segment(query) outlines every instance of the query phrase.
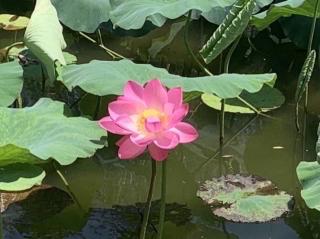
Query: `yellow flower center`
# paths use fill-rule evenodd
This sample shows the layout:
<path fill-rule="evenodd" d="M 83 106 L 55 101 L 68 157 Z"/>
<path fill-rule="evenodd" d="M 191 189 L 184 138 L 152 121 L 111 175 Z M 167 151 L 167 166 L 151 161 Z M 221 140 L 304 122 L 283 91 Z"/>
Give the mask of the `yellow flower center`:
<path fill-rule="evenodd" d="M 164 127 L 167 121 L 167 117 L 166 114 L 155 109 L 150 108 L 145 110 L 138 115 L 137 124 L 139 131 L 145 134 L 150 132 L 146 127 L 146 123 L 151 120 L 151 121 L 155 121 L 156 124 L 162 128 Z"/>

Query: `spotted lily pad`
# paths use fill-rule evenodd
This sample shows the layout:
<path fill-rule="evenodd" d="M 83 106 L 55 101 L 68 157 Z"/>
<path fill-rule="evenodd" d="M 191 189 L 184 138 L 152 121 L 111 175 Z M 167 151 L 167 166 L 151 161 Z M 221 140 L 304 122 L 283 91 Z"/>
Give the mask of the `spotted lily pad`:
<path fill-rule="evenodd" d="M 284 192 L 279 190 L 271 181 L 261 179 L 253 176 L 229 175 L 218 178 L 214 178 L 205 182 L 200 188 L 197 194 L 201 199 L 211 206 L 214 215 L 236 222 L 266 222 L 280 217 L 287 212 L 291 210 L 289 205 L 293 197 Z"/>

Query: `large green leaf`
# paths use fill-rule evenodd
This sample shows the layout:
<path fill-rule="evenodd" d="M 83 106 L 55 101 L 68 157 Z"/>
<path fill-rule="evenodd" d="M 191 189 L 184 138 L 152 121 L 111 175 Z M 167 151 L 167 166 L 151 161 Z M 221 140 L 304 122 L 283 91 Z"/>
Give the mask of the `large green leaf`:
<path fill-rule="evenodd" d="M 87 64 L 77 65 L 70 65 L 62 67 L 58 80 L 62 81 L 70 90 L 77 86 L 89 93 L 101 96 L 114 94 L 118 95 L 122 94 L 124 84 L 129 80 L 134 80 L 138 82 L 143 83 L 155 78 L 159 78 L 166 86 L 171 87 L 181 86 L 185 92 L 193 92 L 195 91 L 207 93 L 213 93 L 222 98 L 232 98 L 236 97 L 244 90 L 253 93 L 258 91 L 262 88 L 263 84 L 267 84 L 273 86 L 276 78 L 276 74 L 258 74 L 252 75 L 230 74 L 224 74 L 215 76 L 197 77 L 191 78 L 169 74 L 166 69 L 157 68 L 147 64 L 136 64 L 129 60 L 113 61 L 98 61 L 94 60 Z"/>
<path fill-rule="evenodd" d="M 202 48 L 200 51 L 200 55 L 203 57 L 204 61 L 208 64 L 213 60 L 225 49 L 240 35 L 241 35 L 247 26 L 256 5 L 254 0 L 237 0 L 223 21 L 213 34 L 206 44 Z"/>
<path fill-rule="evenodd" d="M 8 106 L 13 103 L 13 101 L 17 98 L 20 93 L 22 89 L 23 83 L 23 70 L 22 68 L 16 60 L 12 62 L 0 64 L 0 70 L 1 74 L 0 81 L 0 106 Z"/>
<path fill-rule="evenodd" d="M 24 40 L 26 45 L 32 52 L 43 64 L 48 74 L 49 78 L 51 82 L 55 80 L 55 61 L 57 61 L 64 66 L 66 63 L 62 51 L 66 46 L 65 40 L 64 40 L 62 32 L 62 27 L 59 22 L 56 10 L 49 0 L 37 0 L 36 5 L 34 11 L 31 16 L 30 20 L 25 33 Z"/>
<path fill-rule="evenodd" d="M 39 166 L 32 165 L 25 163 L 17 163 L 11 164 L 6 166 L 0 167 L 1 172 L 0 177 L 0 190 L 9 191 L 19 191 L 26 190 L 36 185 L 40 185 L 45 176 L 45 173 L 42 168 L 38 167 Z"/>
<path fill-rule="evenodd" d="M 313 17 L 316 1 L 314 0 L 288 0 L 275 4 L 273 4 L 269 9 L 265 11 L 255 15 L 252 20 L 252 24 L 254 25 L 260 30 L 264 29 L 279 18 L 281 17 L 285 17 L 289 16 L 293 14 L 298 15 Z M 320 15 L 320 13 L 318 13 L 318 18 Z"/>
<path fill-rule="evenodd" d="M 259 92 L 251 94 L 247 92 L 244 92 L 240 95 L 242 99 L 249 103 L 257 109 L 258 109 L 262 112 L 267 112 L 278 108 L 284 103 L 285 99 L 281 92 L 278 90 L 269 86 L 264 86 Z M 227 99 L 225 103 L 225 112 L 236 113 L 252 114 L 256 112 L 249 108 L 243 103 L 238 99 Z M 221 98 L 218 97 L 212 94 L 202 94 L 201 98 L 204 103 L 210 107 L 217 110 L 221 110 Z"/>
<path fill-rule="evenodd" d="M 79 0 L 75 1 L 65 0 L 51 0 L 54 6 L 56 7 L 60 21 L 64 23 L 67 26 L 76 31 L 81 31 L 91 33 L 95 31 L 101 23 L 109 21 L 110 4 L 108 0 Z"/>
<path fill-rule="evenodd" d="M 300 162 L 297 168 L 297 174 L 302 187 L 301 195 L 304 200 L 309 208 L 316 209 L 320 212 L 320 164 L 316 161 L 314 162 Z"/>
<path fill-rule="evenodd" d="M 198 12 L 204 16 L 208 20 L 216 24 L 220 24 L 222 19 L 225 15 L 228 8 L 235 3 L 236 0 L 187 0 L 137 0 L 133 1 L 121 0 L 111 0 L 111 8 L 110 17 L 114 25 L 126 29 L 140 29 L 146 21 L 150 21 L 157 26 L 161 26 L 165 23 L 166 19 L 175 19 L 185 14 L 190 10 L 194 10 L 194 12 Z M 257 3 L 259 7 L 263 7 L 271 2 L 271 0 L 258 0 Z"/>
<path fill-rule="evenodd" d="M 140 29 L 147 20 L 157 26 L 162 26 L 165 22 L 167 18 L 174 19 L 184 15 L 184 14 L 190 10 L 195 10 L 196 15 L 201 14 L 209 21 L 219 25 L 226 14 L 226 9 L 230 7 L 236 0 L 221 0 L 217 1 L 207 0 L 169 0 L 136 0 L 132 1 L 124 0 L 80 0 L 76 1 L 64 0 L 51 0 L 57 10 L 60 21 L 67 26 L 76 31 L 82 31 L 90 33 L 94 32 L 102 22 L 108 22 L 111 18 L 114 25 L 126 29 Z M 257 5 L 261 8 L 271 3 L 273 0 L 257 0 Z"/>
<path fill-rule="evenodd" d="M 279 217 L 290 210 L 289 203 L 293 197 L 284 192 L 279 190 L 272 182 L 251 176 L 246 177 L 239 175 L 227 175 L 220 178 L 213 178 L 211 181 L 207 180 L 200 188 L 197 194 L 200 198 L 210 205 L 214 214 L 225 218 L 228 220 L 239 222 L 265 222 Z"/>
<path fill-rule="evenodd" d="M 72 163 L 78 158 L 83 158 L 92 156 L 96 150 L 104 146 L 99 141 L 102 136 L 106 136 L 106 132 L 99 127 L 97 123 L 81 117 L 67 117 L 63 115 L 64 107 L 63 103 L 50 100 L 52 99 L 42 98 L 33 106 L 29 108 L 18 109 L 6 108 L 0 108 L 0 152 L 7 149 L 8 145 L 13 145 L 18 149 L 14 149 L 19 152 L 26 153 L 25 157 L 30 157 L 29 152 L 40 159 L 45 160 L 52 158 L 56 160 L 63 165 L 67 165 Z M 17 161 L 16 156 L 11 161 Z M 23 158 L 23 154 L 19 157 Z M 26 150 L 21 150 L 21 148 Z"/>

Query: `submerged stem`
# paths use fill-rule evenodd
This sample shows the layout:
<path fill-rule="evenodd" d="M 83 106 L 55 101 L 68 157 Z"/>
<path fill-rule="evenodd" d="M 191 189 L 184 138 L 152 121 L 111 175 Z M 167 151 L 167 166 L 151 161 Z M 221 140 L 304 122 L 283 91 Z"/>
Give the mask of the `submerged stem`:
<path fill-rule="evenodd" d="M 161 196 L 160 211 L 159 224 L 159 228 L 158 232 L 157 239 L 162 239 L 163 232 L 165 219 L 166 205 L 166 170 L 167 172 L 166 168 L 167 160 L 164 160 L 162 163 L 162 168 L 161 187 Z"/>
<path fill-rule="evenodd" d="M 155 182 L 156 170 L 156 161 L 152 159 L 151 158 L 152 168 L 150 182 L 148 194 L 147 198 L 147 202 L 144 211 L 143 220 L 140 232 L 140 239 L 145 239 L 147 228 L 151 207 L 153 192 Z"/>

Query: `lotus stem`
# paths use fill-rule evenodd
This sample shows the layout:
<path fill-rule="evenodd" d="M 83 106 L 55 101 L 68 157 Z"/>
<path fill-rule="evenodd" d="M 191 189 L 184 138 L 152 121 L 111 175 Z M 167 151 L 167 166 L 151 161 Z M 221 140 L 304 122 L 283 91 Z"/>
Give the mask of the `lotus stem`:
<path fill-rule="evenodd" d="M 189 28 L 191 20 L 191 15 L 192 11 L 191 9 L 188 13 L 187 19 L 186 21 L 184 35 L 184 39 L 185 45 L 189 53 L 192 57 L 194 60 L 202 70 L 210 76 L 214 76 L 213 75 L 200 61 L 196 56 L 192 50 L 189 44 Z"/>
<path fill-rule="evenodd" d="M 116 58 L 127 59 L 127 58 L 116 52 L 106 47 L 102 44 L 100 44 L 95 40 L 90 37 L 84 33 L 83 32 L 79 32 L 79 34 L 85 38 L 93 43 L 97 44 L 99 47 L 103 49 L 114 59 Z"/>
<path fill-rule="evenodd" d="M 227 146 L 232 142 L 243 132 L 260 116 L 257 114 L 247 122 L 245 123 L 243 127 L 242 127 L 230 138 L 225 142 L 224 143 L 214 154 L 213 156 L 212 156 L 196 169 L 195 171 L 199 170 L 205 166 L 210 161 L 215 158 L 220 154 L 221 150 L 222 149 Z"/>
<path fill-rule="evenodd" d="M 22 42 L 16 42 L 12 44 L 6 48 L 5 57 L 6 61 L 9 62 L 9 54 L 11 49 L 18 46 L 24 46 L 24 43 Z"/>
<path fill-rule="evenodd" d="M 53 165 L 56 171 L 56 172 L 62 181 L 67 190 L 70 195 L 72 199 L 77 205 L 80 209 L 80 210 L 84 211 L 83 208 L 77 198 L 73 192 L 70 187 L 70 185 L 66 178 L 65 178 L 63 174 L 58 168 L 57 164 L 54 161 Z"/>
<path fill-rule="evenodd" d="M 225 129 L 224 131 L 225 125 L 225 99 L 223 99 L 221 100 L 220 121 L 220 147 L 224 146 L 223 145 L 225 134 Z M 224 67 L 224 73 L 229 73 L 229 65 L 233 54 L 238 45 L 241 38 L 241 36 L 239 36 L 231 47 L 226 57 Z"/>
<path fill-rule="evenodd" d="M 102 98 L 103 97 L 99 96 L 97 98 L 96 106 L 93 117 L 94 120 L 97 120 L 98 117 L 101 104 Z"/>
<path fill-rule="evenodd" d="M 0 215 L 0 239 L 4 239 L 4 233 L 3 226 L 3 222 L 1 212 Z"/>
<path fill-rule="evenodd" d="M 160 208 L 159 227 L 158 232 L 157 239 L 162 239 L 164 228 L 165 217 L 166 211 L 166 184 L 167 168 L 166 163 L 167 165 L 167 160 L 164 160 L 162 163 L 162 168 L 161 187 L 161 197 Z"/>
<path fill-rule="evenodd" d="M 314 36 L 315 30 L 317 19 L 317 15 L 319 8 L 320 4 L 320 0 L 317 0 L 316 5 L 314 11 L 313 21 L 310 32 L 308 45 L 307 56 L 309 55 L 312 49 L 312 47 Z M 305 110 L 307 110 L 308 102 L 309 92 L 309 88 L 307 83 L 305 93 L 305 102 L 304 107 L 305 105 Z"/>
<path fill-rule="evenodd" d="M 148 194 L 147 198 L 147 202 L 145 207 L 144 212 L 142 224 L 140 232 L 140 239 L 145 239 L 148 223 L 150 213 L 154 187 L 156 174 L 156 161 L 152 159 L 151 160 L 152 168 L 150 182 Z"/>

